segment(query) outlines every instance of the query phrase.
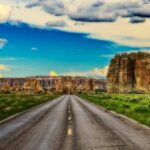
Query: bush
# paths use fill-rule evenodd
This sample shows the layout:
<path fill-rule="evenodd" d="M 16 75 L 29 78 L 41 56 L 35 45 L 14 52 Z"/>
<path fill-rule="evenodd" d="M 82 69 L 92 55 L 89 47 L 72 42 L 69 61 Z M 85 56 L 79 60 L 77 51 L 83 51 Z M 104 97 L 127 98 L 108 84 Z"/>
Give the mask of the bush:
<path fill-rule="evenodd" d="M 146 106 L 138 106 L 134 108 L 134 112 L 143 113 L 145 113 L 149 111 L 149 108 Z"/>
<path fill-rule="evenodd" d="M 139 103 L 140 101 L 140 99 L 138 98 L 132 98 L 131 97 L 130 102 L 135 103 Z"/>
<path fill-rule="evenodd" d="M 131 107 L 127 104 L 122 104 L 122 107 L 125 108 L 129 108 Z"/>

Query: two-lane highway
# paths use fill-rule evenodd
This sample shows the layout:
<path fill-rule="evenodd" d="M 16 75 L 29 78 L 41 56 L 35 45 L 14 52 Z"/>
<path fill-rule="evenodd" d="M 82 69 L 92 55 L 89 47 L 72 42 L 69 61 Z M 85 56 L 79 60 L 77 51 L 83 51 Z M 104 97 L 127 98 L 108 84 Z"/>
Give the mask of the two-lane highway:
<path fill-rule="evenodd" d="M 63 142 L 64 135 L 66 134 L 65 132 L 67 124 L 66 119 L 66 112 L 67 108 L 68 96 L 63 96 L 51 102 L 51 101 L 37 108 L 23 114 L 5 123 L 5 122 L 1 125 L 0 126 L 0 149 L 17 150 L 40 150 L 57 149 L 60 147 Z"/>
<path fill-rule="evenodd" d="M 126 150 L 136 150 L 141 149 L 146 150 L 150 150 L 150 129 L 144 127 L 140 125 L 122 118 L 119 118 L 88 102 L 83 100 L 76 96 L 65 95 L 61 97 L 54 100 L 41 105 L 38 107 L 23 113 L 0 124 L 0 150 L 119 150 L 117 149 Z"/>

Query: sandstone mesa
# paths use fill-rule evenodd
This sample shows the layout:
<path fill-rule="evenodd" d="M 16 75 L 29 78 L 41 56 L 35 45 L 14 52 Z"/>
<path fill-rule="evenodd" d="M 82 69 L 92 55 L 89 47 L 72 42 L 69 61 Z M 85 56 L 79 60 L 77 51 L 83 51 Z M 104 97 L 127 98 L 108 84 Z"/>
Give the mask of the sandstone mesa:
<path fill-rule="evenodd" d="M 107 91 L 110 93 L 130 93 L 134 92 L 143 93 L 150 93 L 150 53 L 146 52 L 139 52 L 137 53 L 129 53 L 118 54 L 112 59 L 110 64 L 108 73 L 107 78 Z"/>
<path fill-rule="evenodd" d="M 74 94 L 78 92 L 89 91 L 101 90 L 106 91 L 106 84 L 104 80 L 87 78 L 81 77 L 65 77 L 61 76 L 63 77 L 38 77 L 20 78 L 4 78 L 0 79 L 0 91 L 5 92 L 55 92 L 64 93 L 69 94 L 67 93 Z"/>

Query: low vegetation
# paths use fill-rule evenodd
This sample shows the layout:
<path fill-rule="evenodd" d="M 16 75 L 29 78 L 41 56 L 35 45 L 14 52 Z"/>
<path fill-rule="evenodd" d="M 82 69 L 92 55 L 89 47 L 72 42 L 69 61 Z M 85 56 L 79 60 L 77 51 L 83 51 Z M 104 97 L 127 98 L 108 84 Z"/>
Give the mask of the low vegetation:
<path fill-rule="evenodd" d="M 106 109 L 114 111 L 121 114 L 125 115 L 138 121 L 146 125 L 150 126 L 150 94 L 117 94 L 99 93 L 86 93 L 82 94 L 79 94 L 79 96 L 88 100 L 98 105 L 105 107 Z"/>
<path fill-rule="evenodd" d="M 15 114 L 20 112 L 31 108 L 42 103 L 50 100 L 58 96 L 57 94 L 31 94 L 15 93 L 10 93 L 4 94 L 4 93 L 2 94 L 1 92 L 0 97 L 0 120 L 1 120 Z"/>

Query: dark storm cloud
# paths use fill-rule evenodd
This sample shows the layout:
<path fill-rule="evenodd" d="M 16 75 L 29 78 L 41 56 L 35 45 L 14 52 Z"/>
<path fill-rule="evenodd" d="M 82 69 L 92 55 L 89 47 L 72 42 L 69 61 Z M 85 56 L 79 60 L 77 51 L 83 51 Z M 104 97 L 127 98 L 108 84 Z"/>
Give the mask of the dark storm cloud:
<path fill-rule="evenodd" d="M 129 22 L 132 23 L 141 23 L 145 22 L 145 18 L 136 17 L 132 17 L 134 18 L 131 18 Z"/>
<path fill-rule="evenodd" d="M 85 16 L 83 15 L 84 16 L 79 16 L 71 15 L 70 17 L 72 20 L 86 22 L 112 22 L 116 21 L 116 16 L 92 16 L 88 15 L 90 16 L 86 15 Z"/>

